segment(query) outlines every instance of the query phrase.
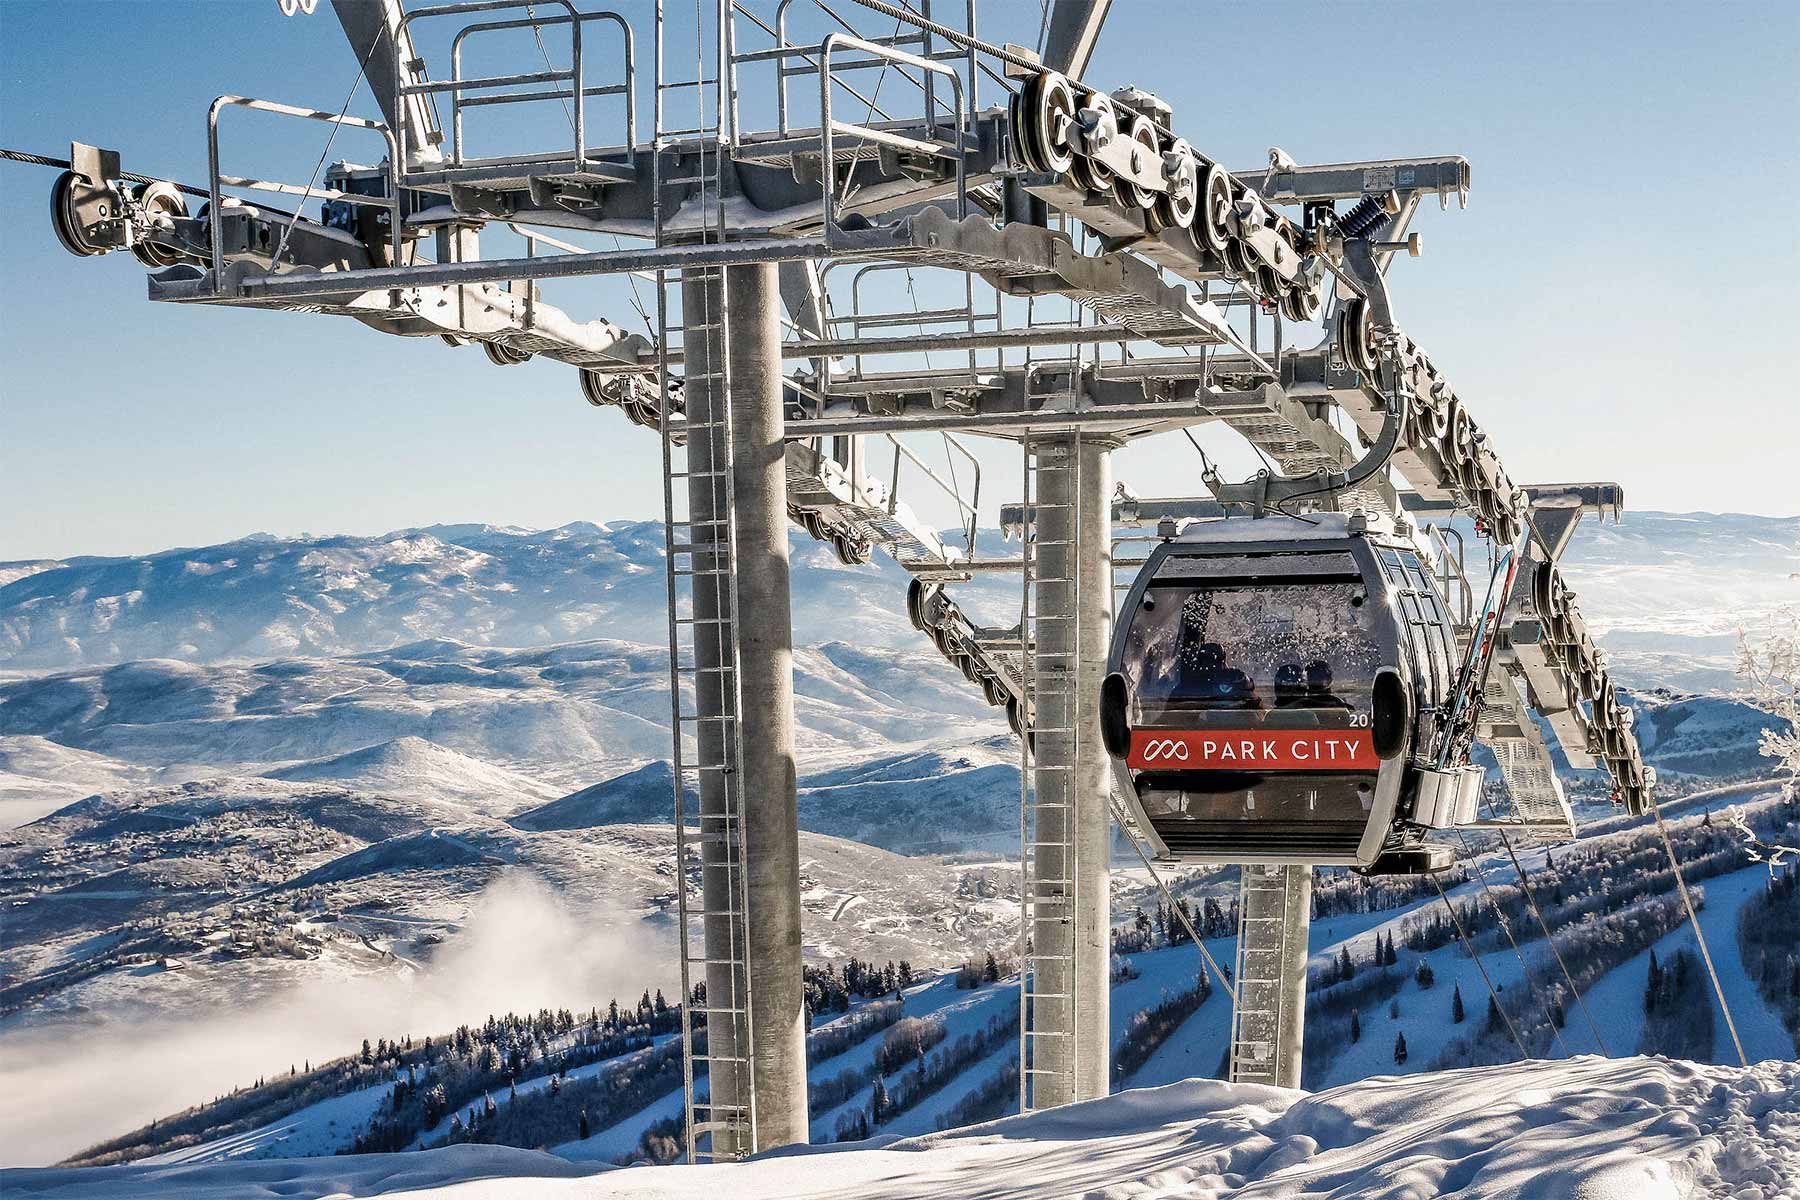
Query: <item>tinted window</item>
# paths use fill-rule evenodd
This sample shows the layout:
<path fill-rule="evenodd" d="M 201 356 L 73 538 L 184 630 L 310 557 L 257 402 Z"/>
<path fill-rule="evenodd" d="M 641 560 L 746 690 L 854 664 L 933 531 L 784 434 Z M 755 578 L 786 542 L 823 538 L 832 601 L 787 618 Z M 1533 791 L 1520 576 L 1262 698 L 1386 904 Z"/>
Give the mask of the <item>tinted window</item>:
<path fill-rule="evenodd" d="M 1360 581 L 1247 587 L 1192 585 L 1149 588 L 1131 620 L 1122 664 L 1132 698 L 1131 724 L 1150 727 L 1166 719 L 1207 711 L 1266 713 L 1271 726 L 1285 723 L 1348 726 L 1351 713 L 1368 713 L 1370 684 L 1382 658 L 1373 605 Z"/>

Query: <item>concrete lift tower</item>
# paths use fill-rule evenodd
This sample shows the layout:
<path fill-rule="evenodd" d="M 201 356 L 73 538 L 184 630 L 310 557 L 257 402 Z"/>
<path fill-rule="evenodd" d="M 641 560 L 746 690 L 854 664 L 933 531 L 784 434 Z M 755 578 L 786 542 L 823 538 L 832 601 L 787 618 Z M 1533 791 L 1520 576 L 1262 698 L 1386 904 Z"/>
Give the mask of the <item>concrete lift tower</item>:
<path fill-rule="evenodd" d="M 688 1154 L 727 1159 L 808 1139 L 787 527 L 793 523 L 853 564 L 880 550 L 908 571 L 911 620 L 1010 721 L 1021 741 L 1021 1107 L 1041 1109 L 1109 1090 L 1109 864 L 1114 818 L 1148 862 L 1185 860 L 1118 806 L 1098 712 L 1119 572 L 1133 569 L 1134 523 L 1170 537 L 1180 522 L 1225 511 L 1355 511 L 1401 524 L 1464 514 L 1502 543 L 1530 531 L 1529 562 L 1496 625 L 1479 625 L 1464 599 L 1459 637 L 1498 639 L 1480 736 L 1496 752 L 1511 800 L 1506 812 L 1430 825 L 1416 812 L 1396 818 L 1395 837 L 1453 825 L 1567 837 L 1573 828 L 1534 710 L 1574 764 L 1610 768 L 1627 809 L 1642 811 L 1652 781 L 1556 560 L 1581 512 L 1618 511 L 1616 486 L 1517 487 L 1445 374 L 1395 321 L 1386 280 L 1393 262 L 1421 248 L 1407 229 L 1424 197 L 1463 198 L 1470 168 L 1456 155 L 1310 166 L 1273 151 L 1267 168 L 1231 172 L 1177 132 L 1177 114 L 1148 90 L 1083 83 L 1107 0 L 1052 0 L 1035 50 L 982 38 L 974 0 L 707 0 L 694 19 L 652 0 L 593 10 L 570 0 L 481 0 L 404 9 L 398 0 L 332 0 L 381 112 L 380 120 L 228 94 L 208 114 L 209 180 L 195 188 L 123 171 L 118 153 L 77 144 L 65 162 L 9 151 L 10 159 L 63 167 L 51 197 L 55 234 L 77 256 L 129 250 L 148 268 L 151 299 L 348 317 L 375 331 L 479 347 L 498 367 L 542 357 L 576 367 L 583 396 L 657 432 L 663 466 Z M 1243 867 L 1231 1076 L 1294 1086 L 1300 1077 L 1311 866 L 1284 858 Z M 1272 470 L 1240 484 L 1205 477 L 1210 496 L 1141 500 L 1114 483 L 1110 452 L 1132 440 L 1222 422 L 1269 457 Z M 375 166 L 340 162 L 304 184 L 230 174 L 220 124 L 244 108 L 358 132 L 384 147 Z M 538 282 L 597 274 L 652 281 L 656 300 L 648 337 L 547 304 Z M 987 558 L 977 545 L 980 467 L 970 436 L 1021 454 L 1025 494 L 1001 518 L 1022 536 L 1020 557 Z M 469 126 L 559 107 L 570 134 L 552 149 L 478 155 Z M 954 587 L 990 571 L 1020 576 L 1019 622 L 988 625 L 957 604 Z M 1434 528 L 1436 589 L 1468 596 L 1459 533 Z M 877 283 L 884 270 L 950 280 L 961 300 L 925 303 Z M 957 512 L 961 532 L 947 538 L 909 503 L 915 487 Z M 526 47 L 505 73 L 469 74 L 471 47 Z M 960 474 L 947 479 L 902 437 L 937 434 Z M 484 232 L 522 235 L 525 257 L 482 257 Z M 606 251 L 563 240 L 596 233 L 632 242 Z M 279 0 L 291 16 L 317 2 Z"/>

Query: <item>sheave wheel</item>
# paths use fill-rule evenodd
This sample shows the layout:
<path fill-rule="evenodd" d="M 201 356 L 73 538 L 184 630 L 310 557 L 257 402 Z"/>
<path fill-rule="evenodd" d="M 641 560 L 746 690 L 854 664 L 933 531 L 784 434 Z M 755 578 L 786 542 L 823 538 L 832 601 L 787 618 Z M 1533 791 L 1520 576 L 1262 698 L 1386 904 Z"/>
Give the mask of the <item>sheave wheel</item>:
<path fill-rule="evenodd" d="M 1236 241 L 1231 224 L 1232 196 L 1230 179 L 1224 170 L 1215 164 L 1207 164 L 1199 191 L 1199 208 L 1194 223 L 1204 244 L 1216 254 L 1225 258 Z"/>
<path fill-rule="evenodd" d="M 1134 159 L 1146 167 L 1160 171 L 1161 152 L 1156 128 L 1144 117 L 1135 117 L 1130 121 L 1127 139 L 1136 144 Z M 1162 194 L 1152 189 L 1146 189 L 1131 181 L 1126 181 L 1122 198 L 1144 210 L 1154 209 Z"/>
<path fill-rule="evenodd" d="M 1030 122 L 1033 126 L 1032 135 L 1045 171 L 1060 175 L 1069 172 L 1077 156 L 1073 138 L 1075 128 L 1075 101 L 1072 88 L 1064 76 L 1046 74 L 1032 106 Z"/>
<path fill-rule="evenodd" d="M 1105 192 L 1112 188 L 1115 178 L 1115 172 L 1100 160 L 1086 153 L 1084 145 L 1083 152 L 1075 156 L 1072 166 L 1072 175 L 1076 182 L 1090 191 Z M 1094 111 L 1098 117 L 1096 131 L 1101 142 L 1108 142 L 1120 136 L 1117 113 L 1110 99 L 1102 94 L 1090 91 L 1084 94 L 1081 109 Z"/>
<path fill-rule="evenodd" d="M 175 219 L 185 218 L 187 214 L 186 202 L 174 185 L 167 182 L 158 182 L 144 185 L 137 192 L 135 198 L 140 207 L 150 216 L 165 216 Z M 158 269 L 174 265 L 181 260 L 180 253 L 153 242 L 139 239 L 131 248 L 133 255 L 147 268 Z"/>
<path fill-rule="evenodd" d="M 1165 177 L 1168 183 L 1168 190 L 1159 197 L 1153 211 L 1156 220 L 1166 227 L 1189 228 L 1194 224 L 1200 201 L 1200 175 L 1198 162 L 1189 145 L 1184 140 L 1176 139 L 1169 152 L 1175 159 L 1174 167 L 1165 167 Z"/>
<path fill-rule="evenodd" d="M 83 186 L 72 171 L 63 171 L 52 186 L 51 213 L 53 228 L 60 243 L 71 254 L 80 257 L 98 256 L 107 252 L 107 247 L 95 244 L 86 239 L 76 208 L 79 197 L 77 189 Z"/>

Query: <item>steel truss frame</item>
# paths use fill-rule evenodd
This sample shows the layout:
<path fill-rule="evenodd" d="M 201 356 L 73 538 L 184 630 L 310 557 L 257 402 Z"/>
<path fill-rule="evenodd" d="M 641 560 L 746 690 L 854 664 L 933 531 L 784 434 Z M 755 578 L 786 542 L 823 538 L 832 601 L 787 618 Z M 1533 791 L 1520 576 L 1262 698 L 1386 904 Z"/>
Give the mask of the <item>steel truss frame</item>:
<path fill-rule="evenodd" d="M 1616 487 L 1517 488 L 1445 376 L 1393 317 L 1385 278 L 1423 197 L 1466 200 L 1470 167 L 1458 156 L 1299 166 L 1276 150 L 1266 171 L 1226 172 L 1175 135 L 1171 114 L 1145 92 L 1101 93 L 1016 51 L 979 41 L 973 0 L 960 30 L 881 0 L 854 0 L 899 22 L 890 37 L 864 37 L 819 0 L 809 0 L 843 27 L 814 44 L 791 41 L 790 0 L 766 23 L 739 0 L 712 0 L 692 78 L 665 75 L 665 14 L 655 3 L 652 140 L 637 142 L 638 64 L 629 21 L 564 0 L 542 17 L 521 0 L 481 0 L 404 12 L 397 0 L 376 0 L 381 13 L 343 17 L 383 108 L 382 122 L 225 96 L 211 113 L 208 219 L 136 204 L 127 183 L 86 172 L 57 228 L 80 254 L 144 247 L 151 299 L 346 315 L 385 332 L 481 341 L 497 364 L 541 354 L 577 366 L 589 401 L 618 407 L 662 434 L 671 547 L 684 538 L 695 572 L 722 581 L 736 550 L 701 547 L 694 516 L 678 517 L 674 490 L 691 436 L 729 445 L 730 406 L 690 425 L 661 281 L 749 264 L 892 263 L 978 275 L 998 296 L 993 328 L 969 326 L 938 341 L 969 364 L 944 371 L 863 362 L 912 354 L 918 341 L 819 323 L 787 340 L 781 353 L 814 366 L 789 378 L 789 514 L 852 561 L 878 546 L 914 574 L 908 612 L 1029 739 L 1038 702 L 1031 603 L 1014 630 L 984 629 L 960 612 L 944 585 L 1007 564 L 954 552 L 899 500 L 899 442 L 890 486 L 867 477 L 856 438 L 934 430 L 1036 443 L 1066 433 L 1121 442 L 1212 421 L 1225 422 L 1267 455 L 1302 507 L 1356 507 L 1402 519 L 1469 513 L 1503 543 L 1529 521 L 1533 556 L 1511 598 L 1483 735 L 1499 745 L 1516 812 L 1491 822 L 1549 837 L 1567 835 L 1567 803 L 1543 776 L 1544 744 L 1526 710 L 1543 712 L 1571 763 L 1609 767 L 1629 811 L 1644 811 L 1654 781 L 1556 560 L 1579 514 L 1620 506 Z M 223 173 L 215 128 L 222 107 L 246 107 L 377 132 L 389 144 L 389 162 L 303 188 Z M 643 273 L 658 277 L 659 336 L 653 344 L 604 321 L 577 323 L 536 296 L 537 280 Z M 553 152 L 468 159 L 460 136 L 464 109 L 556 99 L 571 106 L 572 144 Z M 459 49 L 471 34 L 530 27 L 566 30 L 572 62 L 473 78 L 463 76 Z M 754 1096 L 722 1122 L 695 1116 L 693 1029 L 684 1016 L 690 1154 L 704 1132 L 724 1158 L 756 1144 Z M 470 20 L 454 38 L 450 78 L 432 82 L 410 36 L 413 21 L 511 10 L 525 18 Z M 261 189 L 363 210 L 360 233 L 243 203 L 224 189 Z M 1299 1041 L 1287 996 L 1239 1011 L 1232 1048 Z M 740 72 L 767 64 L 776 73 L 776 129 L 741 127 Z M 1397 493 L 1383 471 L 1354 491 L 1333 483 L 1386 428 L 1395 442 L 1390 464 L 1414 491 Z M 678 824 L 682 802 L 683 669 L 704 670 L 682 654 L 677 579 L 670 574 Z M 482 260 L 476 231 L 498 220 L 563 252 Z M 621 76 L 595 79 L 582 58 L 584 23 L 622 28 Z M 725 847 L 731 909 L 740 910 L 744 861 L 739 814 L 730 799 L 706 844 Z M 919 115 L 896 117 L 850 78 L 868 70 L 904 80 L 922 95 Z M 597 95 L 625 97 L 623 144 L 590 148 L 584 102 Z M 1007 323 L 1005 302 L 1052 296 L 1079 303 L 1083 319 L 1051 325 Z M 704 619 L 722 639 L 713 672 L 735 688 L 737 596 L 731 590 Z M 1073 48 L 1056 60 L 1080 73 L 1106 5 L 1057 17 Z M 1324 302 L 1327 336 L 1316 346 L 1289 345 L 1281 321 Z M 604 231 L 647 241 L 631 248 L 583 252 L 540 230 Z M 818 80 L 818 126 L 799 127 L 787 85 L 803 75 Z M 1203 516 L 1203 502 L 1134 502 L 1130 517 Z M 691 90 L 699 113 L 691 129 L 666 121 L 665 95 Z M 1009 108 L 979 108 L 981 75 L 1016 91 Z M 1101 238 L 1097 252 L 1051 224 L 1052 212 Z M 1447 532 L 1436 532 L 1442 581 L 1458 583 Z M 696 766 L 729 775 L 739 750 L 729 745 Z M 868 109 L 860 123 L 833 115 L 840 90 Z M 775 43 L 740 51 L 740 16 Z M 1289 915 L 1282 946 L 1304 945 L 1304 915 Z M 452 107 L 448 150 L 432 104 L 442 95 Z M 121 197 L 104 222 L 83 223 L 111 189 Z M 1240 933 L 1240 964 L 1271 948 Z M 704 331 L 720 364 L 726 317 Z M 1009 363 L 1008 350 L 1068 352 Z M 749 1008 L 747 983 L 721 1010 Z M 683 973 L 691 961 L 683 886 Z M 1290 910 L 1295 879 L 1283 877 L 1280 907 Z M 1033 524 L 1029 493 L 1011 523 Z M 78 145 L 71 162 L 110 161 Z M 748 966 L 748 931 L 730 959 Z M 975 501 L 950 492 L 972 525 Z M 1180 352 L 1135 356 L 1145 343 Z M 1033 108 L 1067 94 L 1068 109 Z M 418 252 L 435 237 L 437 262 Z"/>

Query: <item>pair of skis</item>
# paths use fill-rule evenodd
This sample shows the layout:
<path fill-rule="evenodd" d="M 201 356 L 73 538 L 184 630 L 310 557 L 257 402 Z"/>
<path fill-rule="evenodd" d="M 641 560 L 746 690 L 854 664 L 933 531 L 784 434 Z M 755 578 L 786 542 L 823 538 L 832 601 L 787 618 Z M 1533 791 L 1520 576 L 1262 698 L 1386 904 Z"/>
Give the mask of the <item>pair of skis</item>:
<path fill-rule="evenodd" d="M 1435 766 L 1441 769 L 1465 764 L 1472 749 L 1487 681 L 1497 644 L 1501 618 L 1512 591 L 1531 531 L 1531 522 L 1521 521 L 1520 533 L 1514 543 L 1503 549 L 1495 565 L 1476 627 L 1471 638 L 1459 672 L 1450 714 L 1439 734 L 1439 746 Z"/>

